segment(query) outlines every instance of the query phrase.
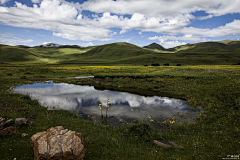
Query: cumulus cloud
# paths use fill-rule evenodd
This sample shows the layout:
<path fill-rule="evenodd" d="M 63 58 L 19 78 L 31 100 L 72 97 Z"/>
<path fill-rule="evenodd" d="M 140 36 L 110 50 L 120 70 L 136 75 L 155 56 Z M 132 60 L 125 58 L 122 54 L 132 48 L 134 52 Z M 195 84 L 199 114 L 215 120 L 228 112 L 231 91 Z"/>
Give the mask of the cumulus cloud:
<path fill-rule="evenodd" d="M 131 15 L 135 13 L 140 13 L 149 17 L 173 17 L 179 14 L 187 14 L 191 12 L 200 11 L 205 11 L 209 14 L 217 15 L 218 16 L 223 15 L 229 13 L 238 13 L 240 12 L 239 8 L 240 4 L 240 0 L 210 0 L 212 1 L 206 0 L 197 0 L 199 1 L 183 0 L 179 1 L 179 0 L 170 1 L 164 0 L 149 0 L 145 1 L 141 0 L 118 0 L 114 1 L 110 0 L 89 0 L 84 2 L 84 3 L 80 5 L 84 10 L 88 10 L 97 13 L 101 13 L 108 12 L 116 14 L 120 14 L 122 15 L 127 14 Z"/>
<path fill-rule="evenodd" d="M 65 38 L 71 40 L 77 40 L 90 41 L 95 40 L 104 41 L 111 40 L 111 35 L 109 35 L 113 32 L 109 29 L 100 26 L 99 23 L 86 17 L 82 18 L 81 12 L 77 4 L 73 5 L 72 3 L 66 2 L 63 0 L 42 0 L 38 7 L 35 3 L 33 7 L 29 7 L 19 2 L 15 2 L 15 7 L 0 7 L 0 20 L 4 25 L 8 25 L 18 27 L 41 29 L 53 31 L 53 36 L 58 37 Z"/>
<path fill-rule="evenodd" d="M 49 43 L 53 43 L 51 42 L 43 42 L 43 45 L 45 45 Z"/>
<path fill-rule="evenodd" d="M 162 45 L 166 48 L 171 48 L 181 45 L 185 45 L 186 43 L 185 42 L 171 41 L 166 41 L 168 42 L 159 43 Z"/>
<path fill-rule="evenodd" d="M 141 32 L 137 32 L 141 35 L 143 33 Z"/>
<path fill-rule="evenodd" d="M 148 37 L 149 40 L 159 40 L 162 44 L 164 41 L 171 40 L 178 40 L 193 41 L 200 41 L 201 39 L 201 38 L 197 36 L 193 36 L 192 34 L 187 34 L 183 36 L 167 36 L 163 35 L 165 36 L 160 36 Z"/>
<path fill-rule="evenodd" d="M 119 34 L 123 34 L 127 32 L 127 30 L 121 30 Z"/>
<path fill-rule="evenodd" d="M 0 0 L 0 4 L 4 4 L 9 1 L 11 0 Z"/>
<path fill-rule="evenodd" d="M 11 33 L 7 33 L 5 34 L 0 34 L 0 44 L 5 44 L 15 46 L 13 45 L 18 45 L 19 43 L 22 44 L 30 43 L 34 43 L 34 40 L 30 39 L 23 39 L 16 37 L 12 34 Z"/>
<path fill-rule="evenodd" d="M 118 33 L 112 31 L 111 28 L 120 28 L 121 30 L 119 34 L 123 34 L 132 29 L 139 30 L 139 34 L 143 32 L 153 32 L 172 35 L 167 37 L 162 36 L 156 38 L 160 41 L 165 41 L 170 40 L 169 42 L 176 44 L 181 40 L 198 41 L 205 37 L 216 37 L 234 34 L 240 34 L 239 25 L 240 27 L 240 20 L 235 20 L 223 26 L 211 29 L 205 28 L 185 27 L 191 23 L 191 19 L 201 20 L 223 15 L 230 13 L 240 13 L 239 7 L 240 5 L 240 0 L 211 0 L 213 1 L 205 0 L 192 1 L 188 0 L 176 0 L 172 1 L 162 0 L 149 0 L 145 1 L 133 0 L 118 0 L 114 1 L 110 0 L 88 0 L 81 4 L 72 2 L 67 2 L 63 0 L 32 0 L 33 3 L 38 3 L 30 7 L 19 2 L 15 2 L 15 7 L 4 7 L 0 6 L 0 22 L 4 25 L 8 25 L 18 27 L 41 29 L 52 31 L 54 37 L 59 37 L 71 40 L 76 40 L 91 41 L 95 40 L 102 41 L 106 41 L 113 40 L 113 36 Z M 205 11 L 208 15 L 201 17 L 196 17 L 191 14 L 197 11 Z M 88 17 L 82 14 L 82 10 L 90 11 L 94 13 L 93 15 Z M 183 34 L 183 37 L 177 37 L 173 35 Z M 6 2 L 6 0 L 0 0 L 2 4 Z M 130 15 L 130 18 L 123 16 L 127 14 Z"/>
<path fill-rule="evenodd" d="M 83 43 L 83 46 L 93 46 L 93 43 L 91 42 L 87 42 L 89 43 Z"/>
<path fill-rule="evenodd" d="M 31 0 L 33 4 L 34 3 L 40 3 L 42 1 L 40 0 Z"/>
<path fill-rule="evenodd" d="M 115 33 L 112 33 L 112 35 L 117 35 L 117 32 L 113 32 Z"/>

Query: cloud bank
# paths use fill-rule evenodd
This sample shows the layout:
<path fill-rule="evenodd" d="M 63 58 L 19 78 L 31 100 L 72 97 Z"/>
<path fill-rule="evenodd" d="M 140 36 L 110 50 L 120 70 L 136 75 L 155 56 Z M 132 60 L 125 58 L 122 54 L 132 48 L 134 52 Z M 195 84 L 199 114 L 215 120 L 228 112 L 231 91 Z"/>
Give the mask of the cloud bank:
<path fill-rule="evenodd" d="M 122 30 L 118 34 L 123 34 L 130 30 L 139 30 L 139 34 L 146 32 L 153 32 L 161 34 L 166 34 L 169 36 L 163 36 L 147 37 L 151 40 L 157 39 L 159 42 L 164 43 L 165 47 L 174 45 L 185 44 L 179 40 L 199 41 L 202 41 L 208 37 L 218 37 L 236 34 L 240 34 L 239 25 L 240 27 L 240 20 L 235 19 L 235 20 L 222 26 L 211 29 L 205 28 L 187 27 L 191 22 L 191 20 L 199 20 L 208 19 L 216 16 L 220 16 L 232 13 L 240 13 L 240 0 L 211 0 L 199 0 L 195 1 L 189 0 L 175 0 L 171 1 L 161 0 L 150 0 L 146 1 L 140 0 L 118 0 L 114 1 L 110 0 L 89 0 L 81 4 L 62 0 L 32 0 L 33 4 L 33 8 L 16 1 L 14 7 L 8 7 L 0 6 L 0 23 L 11 26 L 38 29 L 42 29 L 52 31 L 54 37 L 59 37 L 71 40 L 94 41 L 105 41 L 114 40 L 114 35 L 118 35 L 112 28 L 118 28 Z M 208 16 L 195 17 L 193 13 L 198 11 L 204 11 Z M 82 11 L 89 11 L 95 13 L 90 16 L 85 16 Z M 7 0 L 0 0 L 1 4 L 7 3 Z M 185 35 L 181 37 L 175 37 L 180 34 Z"/>

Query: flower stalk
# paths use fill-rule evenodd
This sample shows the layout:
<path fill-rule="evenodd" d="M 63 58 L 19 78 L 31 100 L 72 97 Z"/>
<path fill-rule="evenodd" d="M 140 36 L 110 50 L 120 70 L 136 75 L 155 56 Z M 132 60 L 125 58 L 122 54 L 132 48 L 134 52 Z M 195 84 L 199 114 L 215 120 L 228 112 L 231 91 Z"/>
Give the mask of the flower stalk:
<path fill-rule="evenodd" d="M 103 117 L 102 110 L 101 105 L 102 107 L 102 103 L 100 100 L 99 108 L 101 111 L 102 124 L 104 124 L 104 122 L 107 126 L 107 112 L 109 109 L 110 100 L 109 98 L 106 106 L 107 107 L 106 111 L 106 115 L 105 118 Z"/>

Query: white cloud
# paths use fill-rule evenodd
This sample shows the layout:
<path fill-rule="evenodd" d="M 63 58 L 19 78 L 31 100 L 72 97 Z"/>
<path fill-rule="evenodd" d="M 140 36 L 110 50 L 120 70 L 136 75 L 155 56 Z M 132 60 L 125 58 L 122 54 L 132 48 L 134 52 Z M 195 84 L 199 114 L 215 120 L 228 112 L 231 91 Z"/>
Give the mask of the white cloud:
<path fill-rule="evenodd" d="M 34 3 L 40 3 L 42 1 L 40 0 L 31 0 L 33 4 Z"/>
<path fill-rule="evenodd" d="M 116 35 L 117 35 L 117 32 L 112 33 L 109 35 L 113 35 L 111 36 Z"/>
<path fill-rule="evenodd" d="M 119 39 L 122 41 L 128 42 L 132 39 L 130 38 L 126 39 Z"/>
<path fill-rule="evenodd" d="M 185 34 L 189 34 L 198 35 L 204 37 L 217 37 L 230 35 L 235 34 L 240 34 L 240 30 L 238 29 L 240 25 L 240 20 L 236 20 L 236 19 L 232 22 L 228 23 L 224 26 L 220 26 L 216 28 L 210 29 L 206 29 L 190 27 L 185 27 L 179 31 L 180 33 Z"/>
<path fill-rule="evenodd" d="M 15 45 L 19 45 L 20 42 L 22 44 L 25 43 L 23 44 L 28 43 L 34 43 L 34 40 L 30 39 L 23 39 L 16 37 L 12 34 L 11 33 L 7 33 L 5 34 L 0 34 L 0 44 L 5 44 L 14 46 Z"/>
<path fill-rule="evenodd" d="M 122 14 L 120 15 L 129 14 L 140 13 L 149 17 L 173 17 L 179 14 L 188 14 L 188 13 L 201 10 L 214 15 L 223 15 L 229 13 L 238 13 L 240 12 L 239 8 L 240 4 L 240 0 L 210 0 L 212 1 L 206 0 L 197 0 L 193 1 L 189 0 L 183 0 L 179 1 L 173 0 L 145 0 L 147 1 L 141 0 L 118 0 L 114 1 L 110 0 L 89 0 L 80 5 L 84 10 L 88 10 L 97 13 L 101 13 L 108 12 L 116 14 Z"/>
<path fill-rule="evenodd" d="M 159 43 L 162 45 L 166 48 L 171 48 L 181 45 L 185 45 L 186 43 L 185 42 L 171 41 L 166 41 L 168 42 Z"/>
<path fill-rule="evenodd" d="M 51 42 L 43 42 L 43 45 L 45 45 L 49 43 L 53 43 Z"/>
<path fill-rule="evenodd" d="M 4 4 L 9 1 L 11 0 L 0 0 L 0 4 Z"/>
<path fill-rule="evenodd" d="M 123 34 L 127 32 L 127 30 L 121 30 L 119 34 Z"/>
<path fill-rule="evenodd" d="M 39 36 L 46 36 L 44 35 L 36 34 Z"/>
<path fill-rule="evenodd" d="M 186 34 L 186 35 L 179 37 L 181 36 L 176 37 L 178 36 L 167 36 L 163 35 L 165 36 L 160 36 L 148 37 L 149 40 L 160 40 L 158 41 L 163 42 L 169 40 L 178 40 L 193 41 L 199 41 L 202 39 L 197 36 L 194 36 L 190 34 Z"/>
<path fill-rule="evenodd" d="M 141 35 L 143 33 L 141 32 L 137 32 Z"/>
<path fill-rule="evenodd" d="M 87 42 L 89 43 L 83 43 L 83 46 L 93 46 L 93 43 L 91 42 Z"/>
<path fill-rule="evenodd" d="M 105 41 L 111 40 L 111 35 L 109 34 L 113 32 L 109 29 L 100 26 L 99 23 L 94 20 L 89 19 L 85 17 L 82 20 L 81 12 L 77 4 L 70 3 L 63 0 L 44 0 L 39 4 L 39 8 L 35 3 L 32 8 L 15 1 L 15 7 L 0 7 L 0 20 L 4 25 L 8 25 L 18 27 L 41 29 L 53 31 L 53 36 L 58 37 L 65 38 L 71 40 L 77 40 L 90 41 L 94 40 Z"/>
<path fill-rule="evenodd" d="M 240 27 L 240 20 L 235 20 L 223 26 L 211 29 L 206 28 L 206 29 L 190 27 L 185 27 L 191 23 L 190 19 L 200 20 L 231 13 L 240 13 L 239 7 L 240 5 L 240 0 L 211 0 L 213 1 L 205 0 L 192 1 L 188 0 L 181 0 L 181 3 L 176 0 L 146 0 L 118 0 L 114 1 L 110 0 L 90 0 L 86 1 L 82 4 L 71 2 L 67 2 L 63 0 L 42 0 L 41 2 L 38 0 L 32 0 L 32 2 L 39 2 L 39 4 L 33 4 L 33 7 L 29 7 L 19 2 L 15 2 L 15 7 L 4 7 L 0 6 L 0 23 L 11 26 L 29 28 L 49 30 L 53 32 L 53 36 L 73 40 L 94 41 L 92 40 L 105 41 L 112 40 L 112 36 L 118 34 L 110 29 L 113 28 L 120 28 L 121 30 L 119 34 L 123 34 L 132 29 L 139 30 L 139 34 L 143 32 L 154 32 L 164 34 L 170 34 L 171 36 L 166 37 L 162 36 L 156 38 L 160 41 L 172 40 L 175 44 L 178 40 L 183 40 L 198 41 L 205 37 L 214 37 L 225 36 L 233 34 L 240 34 L 239 25 Z M 196 17 L 192 15 L 192 13 L 198 11 L 204 11 L 210 15 L 200 17 Z M 91 18 L 87 17 L 82 14 L 82 10 L 85 10 L 94 12 Z M 122 16 L 126 14 L 131 15 L 130 19 Z M 187 35 L 182 37 L 173 36 L 179 34 Z M 102 17 L 97 13 L 103 13 Z M 0 0 L 2 2 L 7 0 Z"/>

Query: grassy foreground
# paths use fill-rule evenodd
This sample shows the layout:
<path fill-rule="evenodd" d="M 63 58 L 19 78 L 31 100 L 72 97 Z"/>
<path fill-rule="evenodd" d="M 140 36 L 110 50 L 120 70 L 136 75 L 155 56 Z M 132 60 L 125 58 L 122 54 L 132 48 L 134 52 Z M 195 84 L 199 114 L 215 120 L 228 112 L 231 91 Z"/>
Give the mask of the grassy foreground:
<path fill-rule="evenodd" d="M 32 148 L 30 146 L 30 138 L 34 133 L 45 131 L 49 128 L 61 125 L 65 128 L 82 133 L 86 152 L 85 160 L 92 160 L 139 159 L 177 159 L 181 160 L 196 159 L 221 159 L 227 157 L 227 155 L 240 155 L 240 96 L 240 66 L 215 65 L 211 66 L 182 66 L 178 67 L 174 66 L 165 67 L 161 66 L 157 67 L 121 66 L 70 66 L 48 65 L 0 65 L 0 116 L 6 116 L 10 119 L 24 117 L 29 118 L 33 123 L 29 126 L 24 126 L 17 128 L 22 133 L 27 133 L 28 135 L 24 137 L 19 134 L 12 136 L 0 137 L 0 160 L 11 160 L 15 158 L 18 160 L 32 160 L 34 156 Z M 115 128 L 83 120 L 76 113 L 60 110 L 48 110 L 40 105 L 36 100 L 32 100 L 27 96 L 18 94 L 14 94 L 7 91 L 11 86 L 28 83 L 41 82 L 39 81 L 54 80 L 54 82 L 64 82 L 68 83 L 93 85 L 97 88 L 102 89 L 109 89 L 121 91 L 127 91 L 144 95 L 167 95 L 185 100 L 189 105 L 194 106 L 200 105 L 207 110 L 206 114 L 206 118 L 199 116 L 198 123 L 194 124 L 172 125 L 168 132 L 160 133 L 155 130 L 150 129 L 147 133 L 139 122 L 134 125 L 139 127 L 133 131 L 132 125 Z M 163 138 L 170 141 L 185 147 L 183 149 L 171 148 L 163 148 L 153 143 L 153 139 Z M 92 75 L 96 77 L 93 79 L 70 79 L 66 77 L 88 76 Z"/>

